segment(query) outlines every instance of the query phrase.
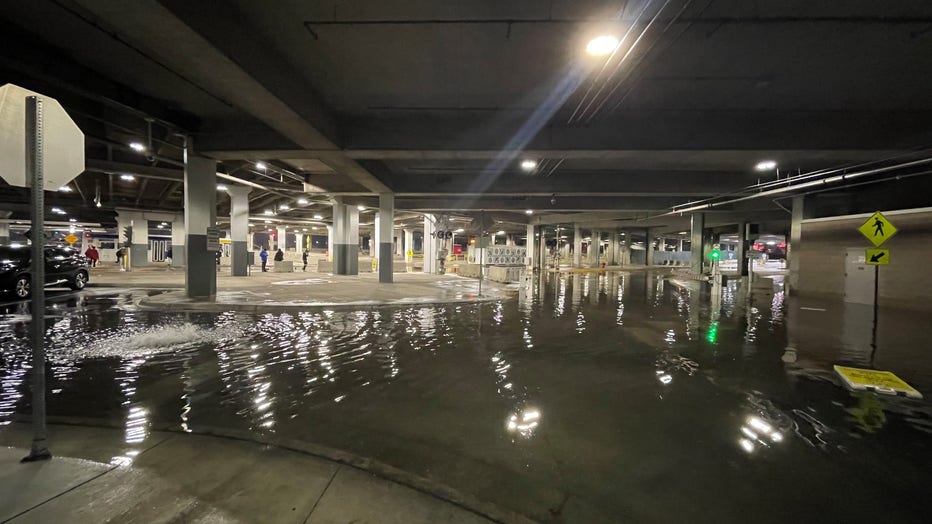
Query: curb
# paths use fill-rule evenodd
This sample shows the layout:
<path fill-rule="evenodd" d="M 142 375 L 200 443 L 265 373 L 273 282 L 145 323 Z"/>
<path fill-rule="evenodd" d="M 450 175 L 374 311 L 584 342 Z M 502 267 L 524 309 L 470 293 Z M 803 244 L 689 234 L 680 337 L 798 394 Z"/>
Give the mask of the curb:
<path fill-rule="evenodd" d="M 451 487 L 405 471 L 382 462 L 337 449 L 293 439 L 259 436 L 243 431 L 212 427 L 206 427 L 197 431 L 185 432 L 173 425 L 164 423 L 150 423 L 148 430 L 176 434 L 205 436 L 241 441 L 270 446 L 315 457 L 351 467 L 368 473 L 394 483 L 399 484 L 454 505 L 477 515 L 501 524 L 536 524 L 536 521 L 516 512 L 502 508 L 493 503 L 481 501 L 475 497 L 461 492 Z M 104 428 L 123 431 L 124 426 L 110 420 L 82 417 L 49 416 L 47 423 L 55 425 Z M 31 422 L 31 417 L 22 415 L 14 415 L 13 422 L 26 424 Z"/>

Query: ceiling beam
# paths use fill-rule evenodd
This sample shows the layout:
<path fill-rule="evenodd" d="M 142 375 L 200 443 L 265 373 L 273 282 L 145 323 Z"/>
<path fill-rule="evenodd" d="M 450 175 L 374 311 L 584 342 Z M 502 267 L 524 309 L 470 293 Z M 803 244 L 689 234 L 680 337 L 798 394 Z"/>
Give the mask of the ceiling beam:
<path fill-rule="evenodd" d="M 81 6 L 114 31 L 123 40 L 128 41 L 158 57 L 174 71 L 209 92 L 247 112 L 302 148 L 337 150 L 335 144 L 301 114 L 242 67 L 240 59 L 247 54 L 255 54 L 258 50 L 250 46 L 239 47 L 237 55 L 228 55 L 231 49 L 220 50 L 207 38 L 184 21 L 162 4 L 154 0 L 129 3 L 118 0 L 75 0 Z M 350 158 L 337 154 L 327 164 L 372 192 L 390 192 L 389 188 Z M 209 25 L 213 25 L 212 35 L 222 34 L 222 26 L 239 25 L 232 22 L 235 17 L 228 13 L 230 5 L 222 9 L 209 9 Z M 255 35 L 256 31 L 233 31 L 239 39 Z M 271 56 L 273 45 L 260 48 L 263 56 Z"/>

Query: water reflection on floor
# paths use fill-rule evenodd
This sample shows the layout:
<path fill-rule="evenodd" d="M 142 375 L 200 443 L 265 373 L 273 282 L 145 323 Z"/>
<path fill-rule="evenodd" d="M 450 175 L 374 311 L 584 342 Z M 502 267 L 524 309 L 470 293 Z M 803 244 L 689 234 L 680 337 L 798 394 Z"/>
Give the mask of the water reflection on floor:
<path fill-rule="evenodd" d="M 783 294 L 750 300 L 733 284 L 724 291 L 719 309 L 711 309 L 708 293 L 696 283 L 677 284 L 642 272 L 543 276 L 512 300 L 487 304 L 315 311 L 298 315 L 168 314 L 138 310 L 132 294 L 68 299 L 53 304 L 48 322 L 50 414 L 111 419 L 125 425 L 127 443 L 144 441 L 150 422 L 171 423 L 188 432 L 220 426 L 307 440 L 378 459 L 544 521 L 586 522 L 753 521 L 926 521 L 930 483 L 926 470 L 932 442 L 932 418 L 927 402 L 846 392 L 835 384 L 830 364 L 845 363 L 891 369 L 925 393 L 932 391 L 932 356 L 916 342 L 928 323 L 924 315 L 902 312 L 882 313 L 876 353 L 871 348 L 870 308 L 814 303 L 784 303 Z M 13 310 L 0 317 L 0 423 L 28 410 L 29 358 L 25 310 Z"/>

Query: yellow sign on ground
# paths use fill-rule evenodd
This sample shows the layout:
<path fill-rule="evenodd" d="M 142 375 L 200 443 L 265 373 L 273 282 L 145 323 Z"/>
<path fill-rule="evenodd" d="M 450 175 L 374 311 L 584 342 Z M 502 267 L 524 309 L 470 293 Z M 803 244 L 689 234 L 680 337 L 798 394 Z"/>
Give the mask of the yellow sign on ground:
<path fill-rule="evenodd" d="M 903 395 L 912 398 L 923 398 L 922 394 L 891 372 L 854 368 L 835 365 L 834 370 L 849 388 L 856 390 L 864 390 L 893 395 Z"/>
<path fill-rule="evenodd" d="M 70 244 L 72 244 L 76 243 L 79 239 L 78 237 L 73 234 L 68 234 L 70 235 L 66 236 L 64 240 Z"/>
<path fill-rule="evenodd" d="M 888 265 L 890 261 L 890 249 L 874 248 L 869 248 L 866 250 L 865 261 L 866 265 Z"/>
<path fill-rule="evenodd" d="M 884 242 L 894 235 L 899 230 L 891 223 L 878 211 L 873 214 L 863 225 L 858 228 L 861 233 L 877 247 L 881 246 Z"/>

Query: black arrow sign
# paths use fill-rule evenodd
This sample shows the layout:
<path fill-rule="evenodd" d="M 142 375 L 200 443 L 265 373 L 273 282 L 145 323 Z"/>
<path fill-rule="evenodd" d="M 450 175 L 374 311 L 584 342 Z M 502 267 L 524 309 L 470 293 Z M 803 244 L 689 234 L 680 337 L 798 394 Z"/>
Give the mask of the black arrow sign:
<path fill-rule="evenodd" d="M 886 255 L 886 252 L 878 252 L 880 253 L 873 254 L 870 259 L 870 262 L 875 263 L 879 261 L 880 259 Z"/>

